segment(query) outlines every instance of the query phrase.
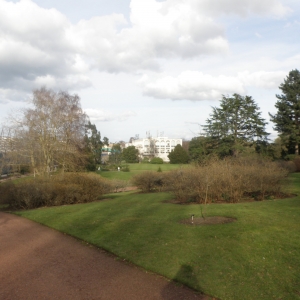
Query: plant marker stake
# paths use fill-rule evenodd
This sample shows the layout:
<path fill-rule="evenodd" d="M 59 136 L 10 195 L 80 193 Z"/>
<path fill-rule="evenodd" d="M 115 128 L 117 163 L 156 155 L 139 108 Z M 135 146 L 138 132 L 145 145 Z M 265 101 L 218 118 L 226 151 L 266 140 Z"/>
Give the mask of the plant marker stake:
<path fill-rule="evenodd" d="M 193 223 L 193 219 L 194 215 L 195 214 L 191 215 L 192 219 L 192 225 Z"/>

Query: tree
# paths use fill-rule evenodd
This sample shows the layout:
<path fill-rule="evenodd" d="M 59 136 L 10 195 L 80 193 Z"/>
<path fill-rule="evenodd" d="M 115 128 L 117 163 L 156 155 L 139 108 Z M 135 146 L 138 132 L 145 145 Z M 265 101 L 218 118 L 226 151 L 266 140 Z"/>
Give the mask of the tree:
<path fill-rule="evenodd" d="M 120 164 L 122 159 L 122 149 L 120 143 L 117 143 L 113 145 L 111 149 L 111 154 L 109 156 L 109 162 L 115 164 Z"/>
<path fill-rule="evenodd" d="M 85 145 L 88 157 L 88 162 L 87 166 L 88 170 L 92 171 L 96 170 L 96 168 L 97 164 L 101 164 L 102 147 L 109 144 L 109 141 L 107 137 L 104 137 L 102 142 L 101 139 L 101 135 L 99 131 L 97 129 L 95 124 L 92 124 L 89 120 L 88 122 L 85 126 L 86 129 L 85 134 Z"/>
<path fill-rule="evenodd" d="M 213 106 L 213 111 L 209 118 L 204 126 L 207 136 L 211 137 L 215 143 L 214 147 L 219 149 L 219 151 L 225 155 L 230 154 L 235 156 L 247 146 L 253 145 L 256 141 L 263 140 L 267 140 L 268 133 L 265 130 L 266 122 L 261 116 L 259 108 L 252 98 L 251 96 L 242 96 L 234 93 L 232 97 L 226 96 L 223 95 L 219 108 Z"/>
<path fill-rule="evenodd" d="M 296 69 L 289 72 L 289 74 L 284 81 L 278 88 L 282 91 L 282 95 L 276 95 L 277 101 L 275 105 L 277 109 L 277 113 L 273 115 L 269 113 L 271 120 L 275 125 L 274 129 L 278 132 L 284 145 L 289 148 L 291 147 L 295 150 L 293 152 L 297 155 L 299 155 L 300 133 L 300 72 Z"/>
<path fill-rule="evenodd" d="M 12 139 L 15 148 L 15 152 L 29 160 L 34 171 L 47 173 L 58 164 L 63 170 L 68 169 L 72 169 L 84 164 L 85 156 L 83 155 L 84 143 L 85 126 L 87 122 L 87 115 L 81 110 L 80 99 L 77 95 L 71 95 L 66 92 L 55 92 L 46 88 L 42 88 L 37 90 L 33 91 L 32 108 L 25 109 L 22 113 L 21 117 L 15 121 L 13 129 L 14 133 Z"/>
<path fill-rule="evenodd" d="M 130 146 L 126 148 L 124 148 L 122 153 L 122 157 L 126 162 L 127 163 L 135 163 L 139 161 L 139 153 L 138 149 L 135 148 L 135 146 Z"/>
<path fill-rule="evenodd" d="M 198 136 L 200 137 L 194 137 L 189 143 L 189 147 L 188 149 L 191 160 L 196 161 L 200 161 L 205 156 L 209 153 L 208 148 L 210 144 L 209 145 L 210 138 L 202 136 Z"/>
<path fill-rule="evenodd" d="M 184 150 L 182 146 L 179 144 L 177 145 L 176 145 L 174 149 L 168 154 L 168 158 L 169 158 L 171 164 L 187 164 L 189 160 L 189 156 L 186 150 Z"/>

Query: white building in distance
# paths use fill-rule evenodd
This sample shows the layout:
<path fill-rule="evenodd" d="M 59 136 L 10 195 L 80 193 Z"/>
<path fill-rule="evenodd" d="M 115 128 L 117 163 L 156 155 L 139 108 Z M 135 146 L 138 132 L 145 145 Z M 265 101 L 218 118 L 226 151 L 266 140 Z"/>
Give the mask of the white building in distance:
<path fill-rule="evenodd" d="M 168 154 L 174 149 L 177 144 L 178 146 L 178 144 L 182 146 L 182 139 L 177 138 L 173 138 L 171 139 L 167 137 L 157 137 L 155 138 L 151 137 L 147 137 L 149 138 L 139 139 L 134 139 L 129 143 L 125 143 L 125 148 L 129 147 L 130 146 L 135 146 L 135 148 L 139 150 L 139 154 L 141 159 L 145 158 L 146 157 L 150 158 L 154 157 L 158 157 L 162 158 L 164 162 L 169 162 Z"/>

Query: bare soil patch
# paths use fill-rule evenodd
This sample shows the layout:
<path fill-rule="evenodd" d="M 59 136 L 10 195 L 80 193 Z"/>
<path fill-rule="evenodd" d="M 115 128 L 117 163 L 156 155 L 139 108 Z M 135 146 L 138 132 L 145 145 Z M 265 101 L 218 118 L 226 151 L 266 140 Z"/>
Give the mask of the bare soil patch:
<path fill-rule="evenodd" d="M 210 216 L 212 217 L 207 217 L 203 218 L 199 217 L 200 218 L 193 218 L 193 221 L 192 218 L 182 220 L 178 223 L 195 226 L 207 225 L 224 224 L 234 222 L 236 221 L 236 219 L 228 217 L 218 216 Z"/>

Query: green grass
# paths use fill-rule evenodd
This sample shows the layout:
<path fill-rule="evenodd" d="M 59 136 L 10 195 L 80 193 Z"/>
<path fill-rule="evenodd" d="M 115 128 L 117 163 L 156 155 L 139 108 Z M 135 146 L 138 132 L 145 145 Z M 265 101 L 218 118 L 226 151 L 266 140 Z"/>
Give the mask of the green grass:
<path fill-rule="evenodd" d="M 130 172 L 125 172 L 119 171 L 121 172 L 115 171 L 99 171 L 95 172 L 97 173 L 103 177 L 109 179 L 113 179 L 124 180 L 128 181 L 135 175 L 145 171 L 157 171 L 159 167 L 161 168 L 162 172 L 166 171 L 170 171 L 181 167 L 185 167 L 188 165 L 168 164 L 145 164 L 141 163 L 139 164 L 126 164 L 129 166 Z"/>
<path fill-rule="evenodd" d="M 142 267 L 185 284 L 197 290 L 221 299 L 300 299 L 300 196 L 287 199 L 235 204 L 212 204 L 205 208 L 206 216 L 224 216 L 236 218 L 236 222 L 222 225 L 200 226 L 190 226 L 177 223 L 182 219 L 189 218 L 191 214 L 200 217 L 200 208 L 196 205 L 177 205 L 163 202 L 173 197 L 167 193 L 150 194 L 120 193 L 107 195 L 108 200 L 86 204 L 38 209 L 16 213 L 66 233 L 105 249 Z M 300 174 L 292 174 L 288 181 L 288 190 L 300 194 Z"/>

